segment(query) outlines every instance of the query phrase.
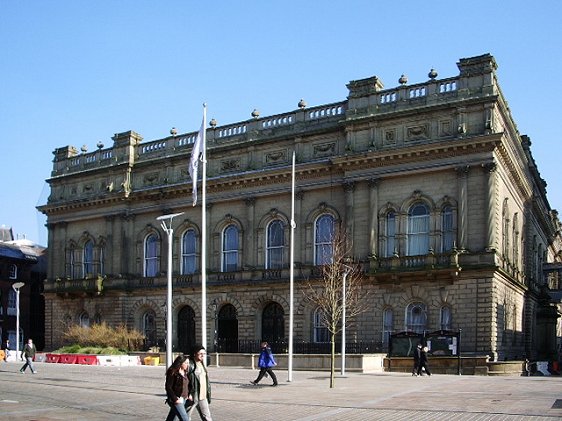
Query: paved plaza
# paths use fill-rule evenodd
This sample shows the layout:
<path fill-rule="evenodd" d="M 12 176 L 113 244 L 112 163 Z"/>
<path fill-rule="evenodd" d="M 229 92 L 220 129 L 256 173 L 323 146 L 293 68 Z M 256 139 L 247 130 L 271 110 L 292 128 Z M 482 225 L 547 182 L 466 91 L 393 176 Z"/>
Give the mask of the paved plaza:
<path fill-rule="evenodd" d="M 293 372 L 293 382 L 287 382 L 287 371 L 277 370 L 280 386 L 270 387 L 271 380 L 266 377 L 258 387 L 249 383 L 257 374 L 256 370 L 227 367 L 208 367 L 213 390 L 212 413 L 215 421 L 258 420 L 262 421 L 367 420 L 528 420 L 546 421 L 562 419 L 562 377 L 499 377 L 436 375 L 416 378 L 404 373 L 347 373 L 345 377 L 337 376 L 335 388 L 329 389 L 329 372 Z M 19 374 L 20 363 L 0 363 L 0 420 L 20 421 L 85 420 L 164 420 L 169 409 L 164 403 L 164 366 L 114 367 L 36 363 L 38 374 Z"/>

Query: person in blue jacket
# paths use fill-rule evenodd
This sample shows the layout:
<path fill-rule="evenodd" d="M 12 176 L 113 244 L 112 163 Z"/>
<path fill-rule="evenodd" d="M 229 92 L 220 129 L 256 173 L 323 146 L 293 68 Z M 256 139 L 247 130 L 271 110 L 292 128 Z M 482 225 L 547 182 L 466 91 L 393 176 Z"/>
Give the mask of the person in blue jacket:
<path fill-rule="evenodd" d="M 262 341 L 260 345 L 261 346 L 261 350 L 258 362 L 258 366 L 260 367 L 260 371 L 258 376 L 256 380 L 250 382 L 255 385 L 257 385 L 265 375 L 267 373 L 271 378 L 273 382 L 272 386 L 277 386 L 278 384 L 276 376 L 272 369 L 272 367 L 277 365 L 273 354 L 270 347 L 266 341 Z"/>

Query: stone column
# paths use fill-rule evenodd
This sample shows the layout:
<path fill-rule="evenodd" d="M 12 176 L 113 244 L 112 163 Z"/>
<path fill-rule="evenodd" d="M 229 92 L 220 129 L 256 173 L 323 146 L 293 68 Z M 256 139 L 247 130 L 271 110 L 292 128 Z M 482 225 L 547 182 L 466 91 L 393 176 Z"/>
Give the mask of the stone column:
<path fill-rule="evenodd" d="M 369 191 L 369 253 L 379 255 L 378 250 L 378 210 L 379 206 L 378 201 L 378 188 L 380 181 L 379 179 L 371 179 L 368 181 Z"/>
<path fill-rule="evenodd" d="M 51 280 L 59 276 L 60 276 L 60 271 L 56 269 L 55 262 L 55 256 L 58 255 L 60 256 L 60 253 L 56 253 L 50 252 L 52 253 L 48 253 L 47 278 Z M 56 224 L 52 223 L 47 223 L 48 236 L 48 240 L 47 245 L 55 245 L 56 237 L 55 232 L 56 228 Z M 65 250 L 59 247 L 58 246 L 57 250 Z"/>
<path fill-rule="evenodd" d="M 115 239 L 118 235 L 115 235 L 115 232 L 113 228 L 113 223 L 116 218 L 112 215 L 105 216 L 105 233 L 106 241 L 105 248 L 103 256 L 104 260 L 104 274 L 114 274 L 119 273 L 114 265 L 115 259 L 115 254 L 118 249 L 116 247 L 114 243 Z"/>
<path fill-rule="evenodd" d="M 486 240 L 487 248 L 486 246 L 487 251 L 492 251 L 497 250 L 496 219 L 495 217 L 496 213 L 496 170 L 497 168 L 496 163 L 493 162 L 482 165 L 487 175 L 487 180 L 486 213 L 487 211 L 486 220 L 487 221 L 486 228 L 486 232 L 487 236 Z"/>
<path fill-rule="evenodd" d="M 457 226 L 458 234 L 458 243 L 457 248 L 462 250 L 467 248 L 468 234 L 468 178 L 469 166 L 463 166 L 456 169 L 457 173 L 458 201 L 458 222 Z"/>
<path fill-rule="evenodd" d="M 305 215 L 302 214 L 302 206 L 304 198 L 304 193 L 302 190 L 295 193 L 295 211 L 294 219 L 296 224 L 296 228 L 292 231 L 295 237 L 294 240 L 294 261 L 302 263 L 306 262 L 305 243 L 305 238 L 302 234 L 305 227 Z"/>
<path fill-rule="evenodd" d="M 354 244 L 354 198 L 355 182 L 350 181 L 344 183 L 343 186 L 345 194 L 345 221 L 346 233 L 349 240 Z"/>
<path fill-rule="evenodd" d="M 246 255 L 245 261 L 241 262 L 243 266 L 250 265 L 248 266 L 254 267 L 256 266 L 257 258 L 256 253 L 257 247 L 255 243 L 255 204 L 256 200 L 254 196 L 249 198 L 245 199 L 247 210 L 245 243 L 243 247 L 243 251 L 246 251 L 245 255 Z"/>

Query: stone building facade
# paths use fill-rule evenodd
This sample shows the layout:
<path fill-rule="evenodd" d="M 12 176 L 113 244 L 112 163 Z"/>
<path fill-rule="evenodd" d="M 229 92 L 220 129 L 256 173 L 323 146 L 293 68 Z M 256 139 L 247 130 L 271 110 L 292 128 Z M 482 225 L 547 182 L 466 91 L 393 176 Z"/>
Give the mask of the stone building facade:
<path fill-rule="evenodd" d="M 303 286 L 316 275 L 334 223 L 344 226 L 353 244 L 353 260 L 361 262 L 368 278 L 363 286 L 370 293 L 372 304 L 348 329 L 348 341 L 380 342 L 384 349 L 389 332 L 411 331 L 462 330 L 462 353 L 487 354 L 496 359 L 551 357 L 556 354 L 559 308 L 551 297 L 541 266 L 562 261 L 559 220 L 546 199 L 546 188 L 531 154 L 529 137 L 519 134 L 497 80 L 495 59 L 489 55 L 459 59 L 459 75 L 440 79 L 433 68 L 424 82 L 410 85 L 404 75 L 398 85 L 387 90 L 377 76 L 349 82 L 347 100 L 310 108 L 301 99 L 296 110 L 262 118 L 255 109 L 250 120 L 218 127 L 213 119 L 207 129 L 207 308 L 201 309 L 200 245 L 202 212 L 200 206 L 191 207 L 191 184 L 187 170 L 195 133 L 181 134 L 146 142 L 134 131 L 115 134 L 111 148 L 100 143 L 94 153 L 69 146 L 55 149 L 49 202 L 39 208 L 48 218 L 49 269 L 45 289 L 48 348 L 58 347 L 67 324 L 105 321 L 111 324 L 125 323 L 144 332 L 149 343 L 160 343 L 165 337 L 167 239 L 156 218 L 166 213 L 185 212 L 174 220 L 173 252 L 173 348 L 182 351 L 201 336 L 199 320 L 205 312 L 208 321 L 208 336 L 221 340 L 283 339 L 288 337 L 289 291 L 289 255 L 292 153 L 296 152 L 294 339 L 300 343 L 324 340 L 316 309 L 303 298 Z"/>

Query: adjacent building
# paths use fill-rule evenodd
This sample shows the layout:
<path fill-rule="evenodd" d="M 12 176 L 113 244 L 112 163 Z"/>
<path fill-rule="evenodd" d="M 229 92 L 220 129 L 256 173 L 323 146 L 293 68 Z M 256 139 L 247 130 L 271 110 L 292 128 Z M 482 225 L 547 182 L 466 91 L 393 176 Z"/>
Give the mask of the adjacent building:
<path fill-rule="evenodd" d="M 23 349 L 23 345 L 28 338 L 32 338 L 39 349 L 43 349 L 45 343 L 44 336 L 44 318 L 45 310 L 44 306 L 43 287 L 46 276 L 46 249 L 26 239 L 15 239 L 11 228 L 3 226 L 0 229 L 0 337 L 3 350 L 8 339 L 12 350 L 16 349 L 16 335 L 18 304 L 17 296 L 19 290 L 19 310 L 20 344 L 19 349 Z"/>
<path fill-rule="evenodd" d="M 114 134 L 110 148 L 100 143 L 94 152 L 67 146 L 55 150 L 48 202 L 38 208 L 48 217 L 49 266 L 45 287 L 47 348 L 60 346 L 65 326 L 105 321 L 113 325 L 125 323 L 144 332 L 149 346 L 165 340 L 167 259 L 166 236 L 156 218 L 164 214 L 185 212 L 174 220 L 172 268 L 173 286 L 173 349 L 184 351 L 201 336 L 200 323 L 203 314 L 209 319 L 207 335 L 222 344 L 261 339 L 282 340 L 288 338 L 292 152 L 296 153 L 294 338 L 297 343 L 322 342 L 326 334 L 317 310 L 303 295 L 303 287 L 316 277 L 329 255 L 333 226 L 344 226 L 353 244 L 352 258 L 363 265 L 367 278 L 363 287 L 371 296 L 371 306 L 347 330 L 348 343 L 370 342 L 385 350 L 390 332 L 462 330 L 462 354 L 489 355 L 492 359 L 555 358 L 558 351 L 560 305 L 551 292 L 558 290 L 562 257 L 561 223 L 546 197 L 546 185 L 531 154 L 531 139 L 519 133 L 497 79 L 495 59 L 489 54 L 458 60 L 459 74 L 442 78 L 432 68 L 426 81 L 410 84 L 404 75 L 389 89 L 375 76 L 349 82 L 347 99 L 311 108 L 302 99 L 294 111 L 263 117 L 254 109 L 249 120 L 221 126 L 212 119 L 207 130 L 206 228 L 201 227 L 201 206 L 191 207 L 191 182 L 187 169 L 196 131 L 147 141 L 134 131 Z M 207 231 L 207 308 L 201 308 L 201 232 Z M 551 264 L 547 277 L 543 274 L 544 265 Z"/>

